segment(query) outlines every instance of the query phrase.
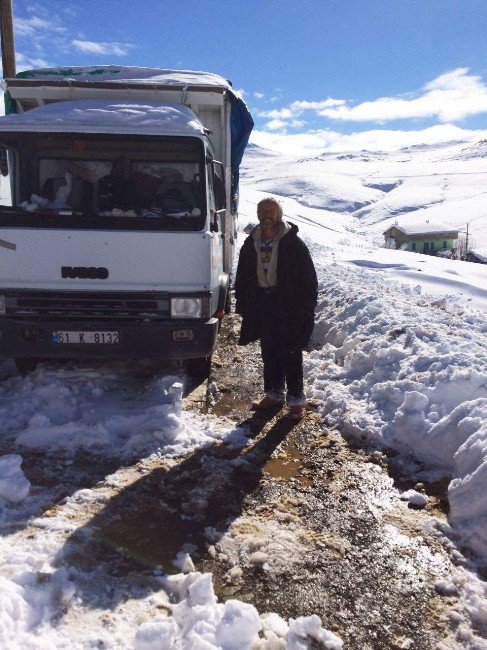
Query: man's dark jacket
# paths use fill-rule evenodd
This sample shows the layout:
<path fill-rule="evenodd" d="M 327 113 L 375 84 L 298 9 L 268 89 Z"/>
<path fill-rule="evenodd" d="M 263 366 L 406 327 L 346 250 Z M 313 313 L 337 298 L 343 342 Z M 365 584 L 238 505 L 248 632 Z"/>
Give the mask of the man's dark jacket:
<path fill-rule="evenodd" d="M 315 269 L 308 249 L 302 240 L 297 236 L 298 227 L 291 223 L 291 228 L 279 241 L 278 248 L 276 296 L 279 325 L 277 335 L 283 348 L 299 350 L 306 346 L 312 334 L 314 323 L 314 311 L 317 301 L 317 279 Z M 257 273 L 257 253 L 252 232 L 243 243 L 240 253 L 235 283 L 236 312 L 243 317 L 239 345 L 245 345 L 259 339 L 258 288 Z"/>

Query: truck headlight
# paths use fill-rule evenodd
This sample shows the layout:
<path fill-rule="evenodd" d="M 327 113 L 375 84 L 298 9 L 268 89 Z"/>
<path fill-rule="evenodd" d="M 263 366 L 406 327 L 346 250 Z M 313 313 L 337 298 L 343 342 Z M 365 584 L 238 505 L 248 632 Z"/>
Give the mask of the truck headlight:
<path fill-rule="evenodd" d="M 1 294 L 0 295 L 0 315 L 5 315 L 6 311 L 6 306 L 5 295 Z"/>
<path fill-rule="evenodd" d="M 209 307 L 210 301 L 209 297 L 176 297 L 171 299 L 171 318 L 194 319 L 209 317 Z"/>

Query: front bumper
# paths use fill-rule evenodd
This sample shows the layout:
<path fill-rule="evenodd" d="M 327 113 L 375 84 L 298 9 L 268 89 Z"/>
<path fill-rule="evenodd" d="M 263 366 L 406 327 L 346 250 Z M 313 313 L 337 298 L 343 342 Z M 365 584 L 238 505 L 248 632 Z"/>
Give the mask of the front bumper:
<path fill-rule="evenodd" d="M 105 358 L 128 359 L 146 358 L 165 359 L 188 359 L 209 356 L 215 347 L 219 322 L 217 318 L 211 318 L 207 321 L 193 320 L 170 320 L 143 322 L 107 320 L 27 320 L 4 317 L 0 319 L 0 356 L 13 358 L 66 359 L 101 359 Z M 120 342 L 116 344 L 65 344 L 55 343 L 53 333 L 59 331 L 118 331 L 120 335 Z M 177 330 L 193 330 L 193 340 L 175 341 L 172 334 Z"/>

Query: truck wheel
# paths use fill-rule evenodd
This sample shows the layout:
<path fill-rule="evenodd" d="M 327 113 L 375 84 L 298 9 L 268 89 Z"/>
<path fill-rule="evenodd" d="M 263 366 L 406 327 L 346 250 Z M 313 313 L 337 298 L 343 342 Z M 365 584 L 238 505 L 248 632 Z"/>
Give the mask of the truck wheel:
<path fill-rule="evenodd" d="M 17 369 L 20 374 L 24 376 L 35 370 L 38 364 L 38 360 L 33 358 L 18 358 L 14 359 Z"/>
<path fill-rule="evenodd" d="M 210 374 L 212 358 L 210 354 L 208 357 L 201 357 L 190 359 L 186 362 L 186 371 L 189 377 L 196 379 L 204 380 L 208 378 Z"/>

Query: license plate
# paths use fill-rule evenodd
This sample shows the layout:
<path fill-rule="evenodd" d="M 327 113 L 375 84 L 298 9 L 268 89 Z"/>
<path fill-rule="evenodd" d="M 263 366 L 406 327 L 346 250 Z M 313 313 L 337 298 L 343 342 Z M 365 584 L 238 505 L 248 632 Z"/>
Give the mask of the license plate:
<path fill-rule="evenodd" d="M 55 344 L 96 345 L 111 345 L 118 344 L 120 341 L 119 331 L 58 331 L 52 333 L 52 339 Z"/>

